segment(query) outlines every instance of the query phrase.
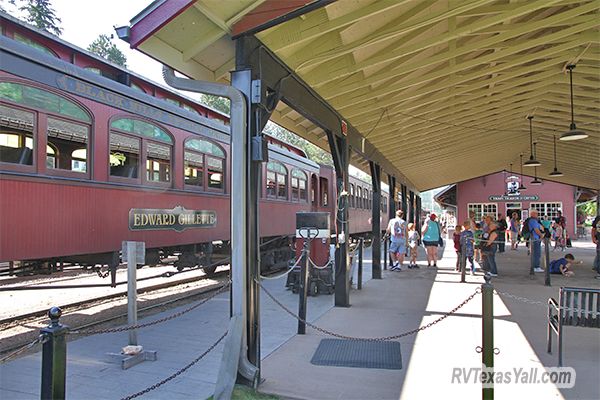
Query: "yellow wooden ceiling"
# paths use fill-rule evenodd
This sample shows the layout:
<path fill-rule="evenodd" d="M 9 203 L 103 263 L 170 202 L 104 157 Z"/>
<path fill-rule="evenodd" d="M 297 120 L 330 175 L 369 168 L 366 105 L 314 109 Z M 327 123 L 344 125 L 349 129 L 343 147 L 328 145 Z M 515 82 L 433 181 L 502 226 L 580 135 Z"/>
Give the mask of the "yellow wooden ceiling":
<path fill-rule="evenodd" d="M 554 180 L 590 188 L 600 188 L 600 1 L 544 0 L 457 0 L 435 1 L 411 0 L 341 0 L 257 34 L 258 38 L 304 79 L 385 156 L 421 191 L 508 168 L 510 163 L 518 171 L 520 152 L 529 158 L 529 128 L 527 116 L 533 115 L 534 140 L 538 142 L 537 157 L 543 164 L 537 172 L 543 180 L 553 168 L 552 135 L 559 136 L 570 128 L 569 78 L 565 66 L 570 63 L 577 64 L 573 73 L 575 122 L 590 137 L 579 141 L 558 143 L 558 167 L 565 175 Z M 139 45 L 141 50 L 197 79 L 220 81 L 228 79 L 228 73 L 234 66 L 234 47 L 230 37 L 231 26 L 263 1 L 216 1 L 200 0 Z M 280 104 L 271 119 L 326 149 L 327 143 L 322 131 L 284 104 Z M 355 155 L 353 163 L 365 168 L 364 160 Z"/>

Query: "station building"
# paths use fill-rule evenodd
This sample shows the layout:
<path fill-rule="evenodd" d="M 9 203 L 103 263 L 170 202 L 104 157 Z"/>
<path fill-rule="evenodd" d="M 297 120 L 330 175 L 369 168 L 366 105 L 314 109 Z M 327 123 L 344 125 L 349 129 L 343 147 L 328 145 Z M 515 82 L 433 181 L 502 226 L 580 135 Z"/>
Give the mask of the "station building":
<path fill-rule="evenodd" d="M 575 239 L 577 230 L 576 206 L 579 200 L 590 194 L 595 195 L 590 191 L 574 186 L 540 179 L 541 184 L 532 183 L 536 177 L 533 177 L 503 171 L 459 182 L 450 186 L 435 196 L 436 200 L 456 216 L 457 223 L 461 223 L 468 218 L 469 212 L 474 211 L 476 220 L 480 220 L 485 215 L 493 215 L 496 219 L 517 212 L 522 220 L 527 218 L 531 209 L 537 210 L 540 216 L 555 218 L 560 210 L 566 219 L 568 234 Z M 526 189 L 518 189 L 522 184 Z"/>

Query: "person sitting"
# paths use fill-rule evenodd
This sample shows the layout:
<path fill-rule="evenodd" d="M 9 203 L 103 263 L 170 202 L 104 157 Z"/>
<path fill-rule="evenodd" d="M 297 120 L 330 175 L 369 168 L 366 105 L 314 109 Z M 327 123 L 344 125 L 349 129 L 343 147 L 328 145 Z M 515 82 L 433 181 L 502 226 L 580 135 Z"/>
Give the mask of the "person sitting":
<path fill-rule="evenodd" d="M 574 276 L 574 272 L 572 269 L 575 259 L 572 254 L 568 253 L 562 258 L 556 260 L 552 260 L 549 265 L 550 273 L 553 274 L 561 274 L 566 277 L 570 277 Z M 582 264 L 582 261 L 579 261 L 578 264 Z"/>

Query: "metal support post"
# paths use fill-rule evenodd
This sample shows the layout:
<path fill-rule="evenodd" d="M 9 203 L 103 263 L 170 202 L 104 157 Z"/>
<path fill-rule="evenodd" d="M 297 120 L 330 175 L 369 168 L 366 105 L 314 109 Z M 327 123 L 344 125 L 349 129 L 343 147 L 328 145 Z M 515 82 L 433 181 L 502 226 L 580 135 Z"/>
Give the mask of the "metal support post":
<path fill-rule="evenodd" d="M 466 252 L 466 243 L 461 243 L 460 264 L 459 263 L 461 274 L 461 283 L 465 283 L 466 281 L 466 261 L 467 257 Z"/>
<path fill-rule="evenodd" d="M 486 274 L 484 278 L 486 282 L 481 286 L 482 292 L 482 361 L 483 365 L 486 369 L 486 373 L 493 375 L 494 361 L 494 339 L 493 322 L 494 318 L 493 307 L 493 286 L 490 282 L 491 278 Z M 482 399 L 487 400 L 493 400 L 494 396 L 493 379 L 491 384 L 484 384 L 482 391 Z"/>
<path fill-rule="evenodd" d="M 128 326 L 137 325 L 137 289 L 136 272 L 137 268 L 136 259 L 136 242 L 128 241 L 127 244 L 127 251 L 128 259 L 127 257 L 128 287 Z M 137 329 L 129 330 L 129 345 L 137 346 L 138 342 L 137 339 Z"/>
<path fill-rule="evenodd" d="M 529 270 L 530 279 L 534 279 L 534 248 L 533 250 L 534 243 L 533 234 L 530 234 L 529 241 L 530 264 L 530 272 Z"/>
<path fill-rule="evenodd" d="M 387 270 L 388 262 L 388 241 L 386 236 L 384 239 L 383 247 L 384 257 L 384 270 Z"/>
<path fill-rule="evenodd" d="M 360 237 L 362 238 L 359 238 L 358 247 L 358 276 L 357 289 L 360 290 L 362 289 L 362 285 L 363 265 L 363 254 L 364 238 Z"/>
<path fill-rule="evenodd" d="M 308 294 L 309 274 L 309 259 L 310 255 L 309 244 L 309 240 L 305 238 L 302 252 L 303 254 L 303 261 L 301 265 L 300 275 L 299 280 L 299 309 L 298 314 L 299 316 L 297 334 L 306 334 L 306 324 L 302 321 L 306 321 L 307 299 Z"/>
<path fill-rule="evenodd" d="M 369 163 L 370 167 L 373 191 L 372 222 L 372 279 L 382 279 L 381 260 L 381 217 L 382 213 L 381 206 L 381 202 L 382 198 L 381 193 L 381 169 L 379 165 L 371 161 Z"/>
<path fill-rule="evenodd" d="M 544 262 L 545 272 L 545 286 L 551 286 L 550 264 L 550 240 L 547 236 L 544 239 L 544 250 L 545 258 Z"/>
<path fill-rule="evenodd" d="M 66 334 L 69 329 L 68 327 L 60 324 L 59 319 L 62 314 L 61 308 L 54 307 L 49 310 L 48 315 L 51 321 L 49 325 L 41 330 L 40 332 L 44 339 L 42 351 L 41 400 L 51 400 L 65 399 L 66 377 Z"/>

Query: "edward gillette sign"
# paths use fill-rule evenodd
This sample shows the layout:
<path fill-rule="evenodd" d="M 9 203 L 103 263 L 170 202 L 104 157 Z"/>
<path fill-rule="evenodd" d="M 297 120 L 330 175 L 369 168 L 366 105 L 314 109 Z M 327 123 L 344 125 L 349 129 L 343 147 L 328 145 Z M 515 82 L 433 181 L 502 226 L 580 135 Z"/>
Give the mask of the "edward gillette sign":
<path fill-rule="evenodd" d="M 215 211 L 207 210 L 188 210 L 180 206 L 170 209 L 131 209 L 129 213 L 129 229 L 133 231 L 142 230 L 160 230 L 171 229 L 180 232 L 188 228 L 208 228 L 215 227 L 217 222 L 217 215 Z"/>
<path fill-rule="evenodd" d="M 539 196 L 535 195 L 490 195 L 489 198 L 490 201 L 508 202 L 517 201 L 535 201 L 539 200 Z"/>

